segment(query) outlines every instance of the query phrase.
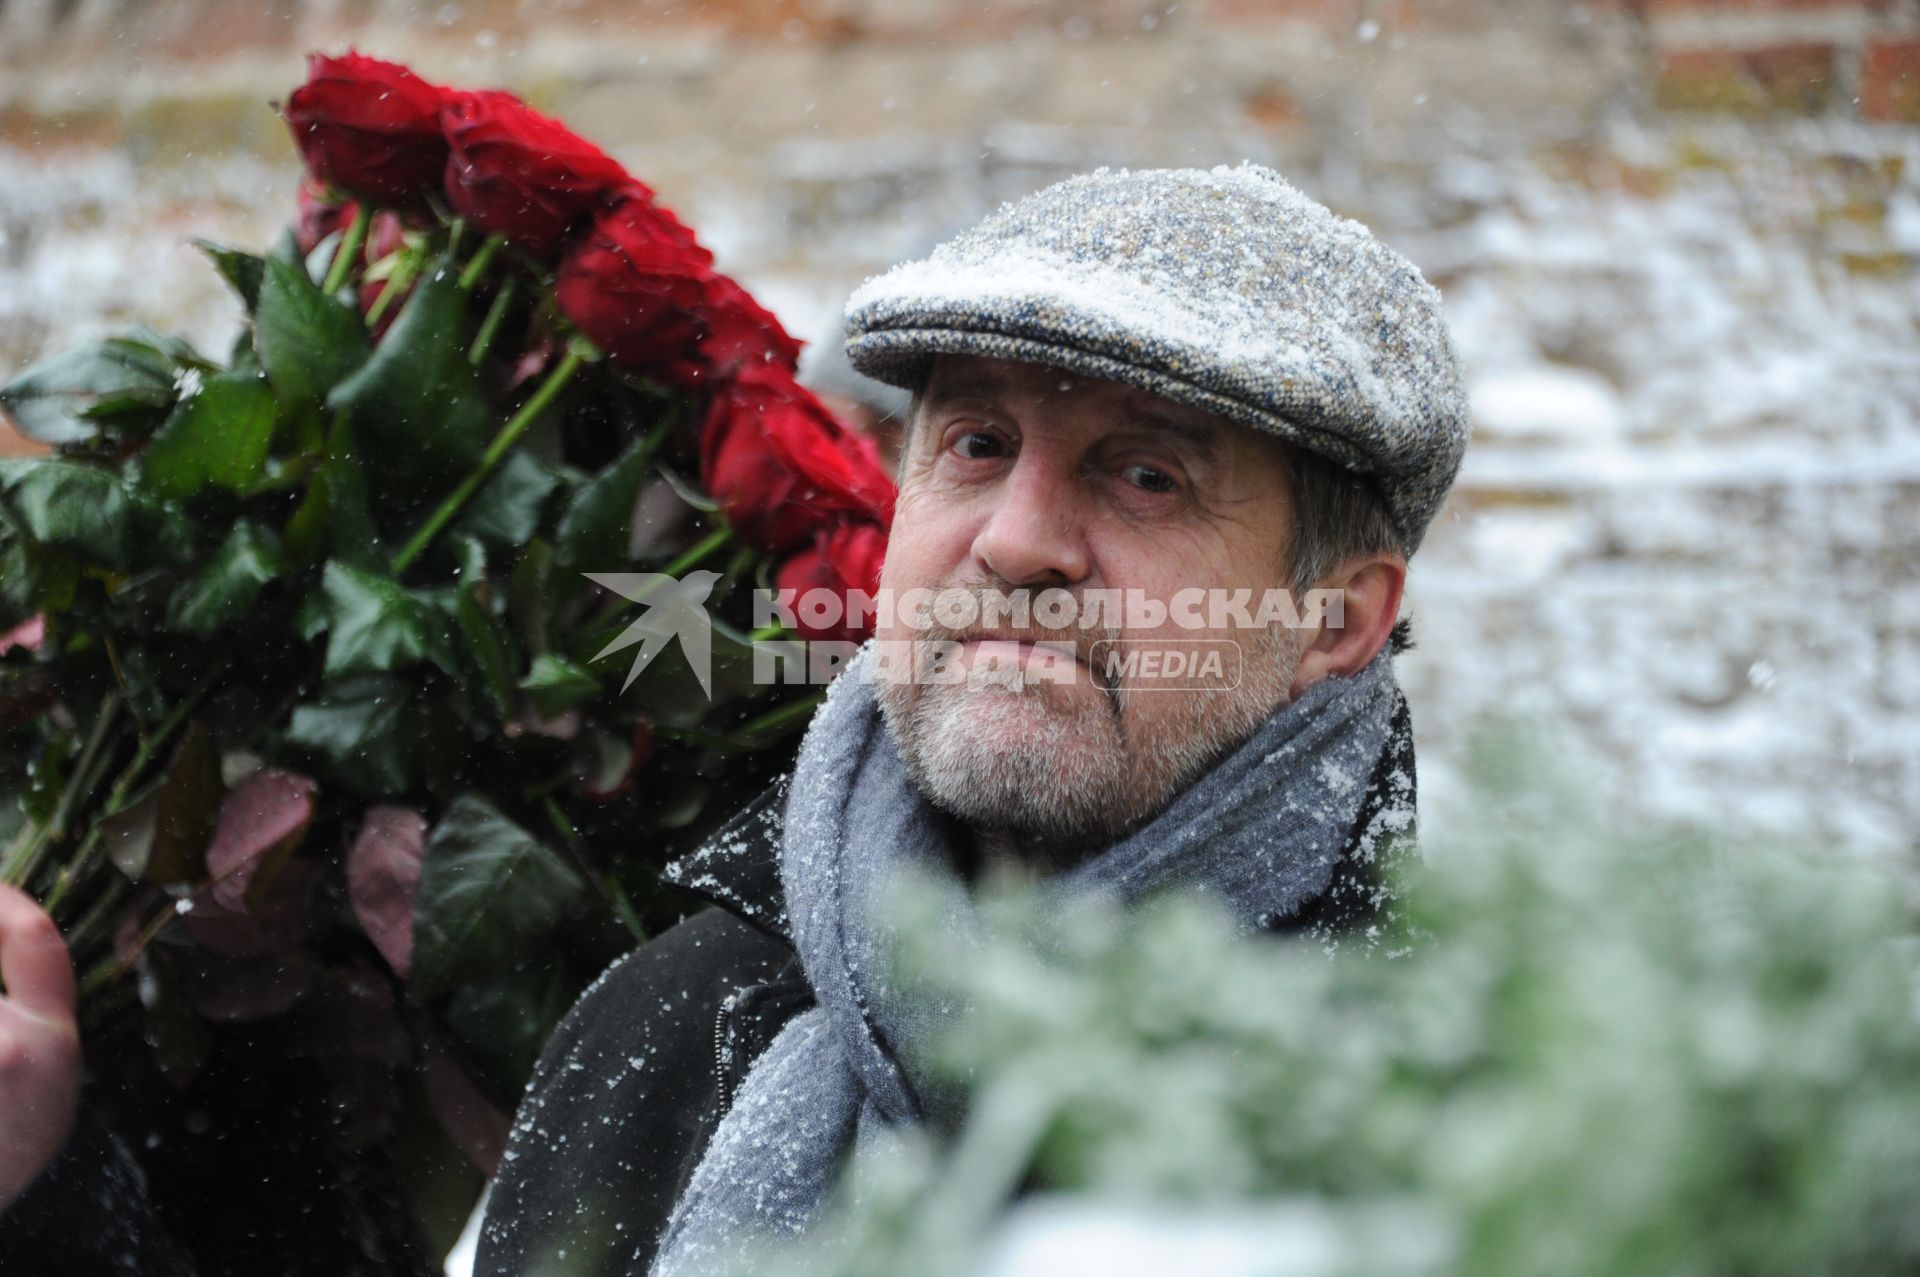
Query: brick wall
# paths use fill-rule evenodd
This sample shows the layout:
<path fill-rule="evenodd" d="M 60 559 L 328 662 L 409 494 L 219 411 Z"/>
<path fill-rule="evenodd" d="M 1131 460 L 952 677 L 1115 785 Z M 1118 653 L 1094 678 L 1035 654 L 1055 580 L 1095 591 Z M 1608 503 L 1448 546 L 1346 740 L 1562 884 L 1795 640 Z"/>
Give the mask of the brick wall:
<path fill-rule="evenodd" d="M 439 5 L 411 0 L 319 0 L 268 7 L 247 0 L 0 0 L 0 108 L 33 90 L 21 81 L 66 76 L 111 85 L 126 70 L 229 63 L 354 40 L 414 55 L 438 48 L 470 67 L 536 38 L 588 40 L 605 55 L 660 44 L 668 58 L 687 48 L 788 49 L 831 54 L 862 50 L 903 58 L 937 50 L 957 58 L 982 47 L 1040 37 L 1087 49 L 1117 51 L 1216 39 L 1241 40 L 1276 56 L 1282 69 L 1325 58 L 1325 42 L 1364 47 L 1399 64 L 1431 64 L 1439 87 L 1451 88 L 1443 63 L 1461 64 L 1470 83 L 1483 62 L 1474 42 L 1521 41 L 1538 46 L 1549 63 L 1571 51 L 1626 51 L 1597 70 L 1608 92 L 1654 108 L 1763 114 L 1858 114 L 1873 121 L 1920 121 L 1920 0 L 1184 0 L 1000 0 L 989 5 L 963 0 L 460 0 Z M 1301 113 L 1278 82 L 1246 92 L 1255 122 L 1286 123 Z"/>
<path fill-rule="evenodd" d="M 1591 0 L 1597 11 L 1614 13 L 1637 25 L 1643 36 L 1654 103 L 1668 108 L 1771 114 L 1856 114 L 1868 120 L 1893 123 L 1920 123 L 1920 5 L 1913 0 Z"/>

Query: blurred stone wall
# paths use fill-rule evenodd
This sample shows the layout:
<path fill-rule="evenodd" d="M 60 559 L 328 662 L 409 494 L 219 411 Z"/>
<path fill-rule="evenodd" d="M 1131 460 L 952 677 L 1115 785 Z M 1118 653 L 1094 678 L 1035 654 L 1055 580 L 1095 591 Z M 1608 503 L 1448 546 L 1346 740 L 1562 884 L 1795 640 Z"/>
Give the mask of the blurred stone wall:
<path fill-rule="evenodd" d="M 356 46 L 448 82 L 509 86 L 610 148 L 699 224 L 728 267 L 763 289 L 798 331 L 830 336 L 838 298 L 861 279 L 998 202 L 1088 164 L 1206 164 L 1250 158 L 1274 164 L 1345 213 L 1379 218 L 1374 175 L 1472 148 L 1466 137 L 1584 147 L 1613 120 L 1661 113 L 1754 119 L 1920 121 L 1920 0 L 1024 0 L 984 4 L 947 0 L 446 0 L 316 0 L 303 4 L 217 0 L 0 0 L 0 211 L 0 269 L 65 261 L 66 280 L 0 277 L 0 365 L 13 366 L 89 325 L 155 315 L 210 333 L 219 301 L 192 279 L 180 231 L 258 239 L 269 233 L 295 169 L 273 103 L 301 78 L 304 51 Z M 73 227 L 101 227 L 154 268 L 92 302 L 87 292 L 110 267 L 96 240 L 67 245 Z M 142 221 L 123 218 L 114 186 L 140 184 Z"/>

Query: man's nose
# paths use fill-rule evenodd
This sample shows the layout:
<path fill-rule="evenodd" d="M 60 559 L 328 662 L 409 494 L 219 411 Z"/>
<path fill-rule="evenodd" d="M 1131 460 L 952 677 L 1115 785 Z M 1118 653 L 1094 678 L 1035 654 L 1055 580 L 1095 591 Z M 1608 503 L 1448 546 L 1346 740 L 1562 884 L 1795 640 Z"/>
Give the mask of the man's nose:
<path fill-rule="evenodd" d="M 1073 473 L 1067 465 L 1036 447 L 1022 452 L 992 495 L 993 505 L 972 546 L 977 566 L 1016 586 L 1072 585 L 1084 579 L 1091 567 L 1084 522 Z"/>

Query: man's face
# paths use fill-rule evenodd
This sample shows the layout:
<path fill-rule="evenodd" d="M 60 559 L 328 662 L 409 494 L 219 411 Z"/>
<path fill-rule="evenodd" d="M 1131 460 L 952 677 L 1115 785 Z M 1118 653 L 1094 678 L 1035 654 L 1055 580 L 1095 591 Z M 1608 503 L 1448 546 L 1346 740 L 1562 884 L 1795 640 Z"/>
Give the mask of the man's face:
<path fill-rule="evenodd" d="M 1052 587 L 1085 604 L 1091 591 L 1117 591 L 1166 604 L 1181 590 L 1250 590 L 1255 601 L 1282 584 L 1292 523 L 1289 486 L 1277 442 L 1218 417 L 1115 382 L 1082 378 L 1036 364 L 945 355 L 938 360 L 908 428 L 900 491 L 881 583 L 896 599 L 911 589 L 1039 596 Z M 930 799 L 974 826 L 1079 849 L 1104 844 L 1156 812 L 1284 703 L 1299 657 L 1292 631 L 1212 616 L 1198 629 L 1167 616 L 1156 625 L 1117 627 L 1126 613 L 1086 629 L 1084 605 L 1071 628 L 1046 628 L 1038 608 L 1025 626 L 999 619 L 947 625 L 894 613 L 878 617 L 881 641 L 950 640 L 943 680 L 882 678 L 881 709 L 917 782 Z M 1223 657 L 1207 669 L 1166 676 L 1179 652 L 1194 667 L 1208 650 Z M 1069 646 L 1072 661 L 1032 642 Z"/>

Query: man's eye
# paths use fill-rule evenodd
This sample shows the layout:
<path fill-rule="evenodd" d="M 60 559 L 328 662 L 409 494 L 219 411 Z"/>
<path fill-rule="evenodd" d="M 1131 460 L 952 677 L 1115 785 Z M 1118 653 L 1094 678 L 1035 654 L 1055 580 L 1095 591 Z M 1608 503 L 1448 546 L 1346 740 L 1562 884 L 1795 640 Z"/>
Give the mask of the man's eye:
<path fill-rule="evenodd" d="M 1178 491 L 1180 486 L 1178 481 L 1166 472 L 1155 467 L 1142 464 L 1135 464 L 1125 467 L 1122 473 L 1131 482 L 1147 491 L 1158 493 L 1173 493 Z"/>
<path fill-rule="evenodd" d="M 998 455 L 1001 445 L 996 437 L 986 431 L 969 431 L 957 438 L 953 446 L 960 455 L 972 459 Z"/>

